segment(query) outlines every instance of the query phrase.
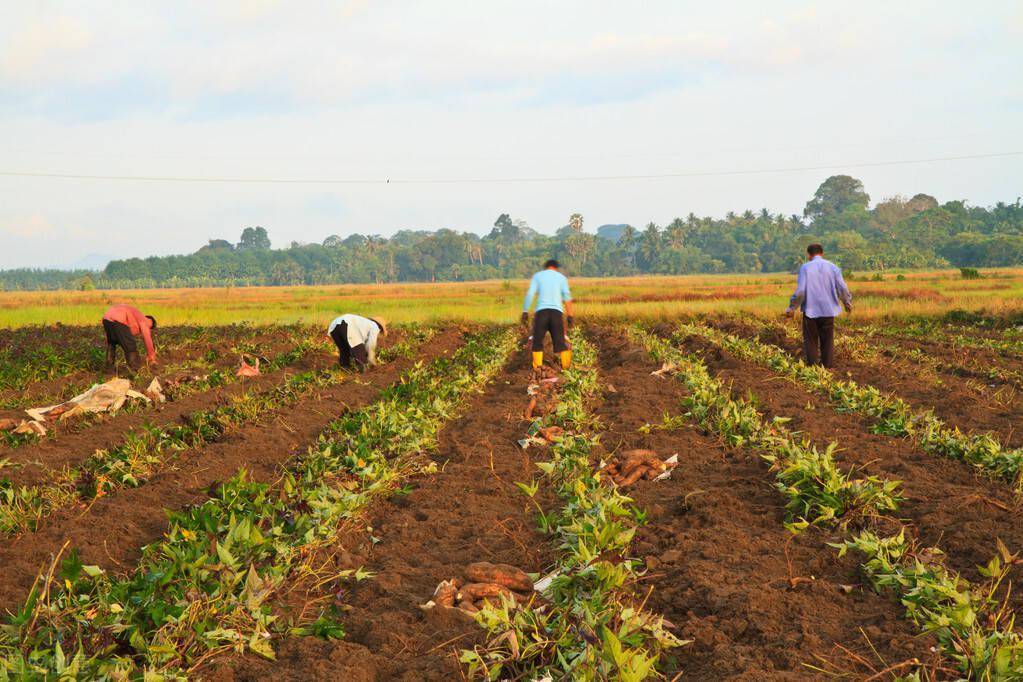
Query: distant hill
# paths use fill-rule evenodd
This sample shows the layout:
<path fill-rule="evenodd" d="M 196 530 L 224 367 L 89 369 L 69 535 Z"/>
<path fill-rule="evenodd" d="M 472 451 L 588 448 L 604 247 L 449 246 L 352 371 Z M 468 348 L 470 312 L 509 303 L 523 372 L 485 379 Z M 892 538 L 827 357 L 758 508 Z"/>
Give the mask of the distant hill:
<path fill-rule="evenodd" d="M 627 226 L 627 224 L 605 224 L 597 228 L 596 235 L 598 238 L 607 240 L 612 242 L 617 243 L 623 231 Z"/>
<path fill-rule="evenodd" d="M 103 270 L 110 261 L 115 260 L 115 256 L 104 254 L 91 253 L 80 258 L 72 263 L 61 269 L 76 270 L 94 270 L 96 271 Z"/>

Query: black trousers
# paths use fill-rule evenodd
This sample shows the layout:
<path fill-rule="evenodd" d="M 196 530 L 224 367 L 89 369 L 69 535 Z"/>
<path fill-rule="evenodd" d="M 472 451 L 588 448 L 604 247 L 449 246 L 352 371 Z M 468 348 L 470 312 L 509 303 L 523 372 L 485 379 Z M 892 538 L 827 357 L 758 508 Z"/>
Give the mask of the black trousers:
<path fill-rule="evenodd" d="M 569 349 L 565 337 L 564 315 L 561 311 L 554 309 L 537 310 L 534 316 L 532 348 L 534 352 L 543 351 L 545 337 L 548 332 L 551 334 L 554 351 L 559 353 Z"/>
<path fill-rule="evenodd" d="M 102 322 L 108 346 L 107 353 L 108 370 L 113 368 L 115 360 L 116 347 L 120 346 L 124 353 L 126 361 L 131 368 L 137 370 L 142 365 L 137 353 L 137 343 L 128 326 L 122 323 L 104 319 Z"/>
<path fill-rule="evenodd" d="M 827 368 L 832 368 L 834 359 L 834 317 L 809 318 L 803 315 L 803 327 L 804 357 L 807 364 L 815 365 L 820 364 Z"/>
<path fill-rule="evenodd" d="M 351 368 L 351 362 L 353 357 L 360 367 L 368 365 L 368 354 L 365 344 L 359 344 L 353 347 L 349 343 L 347 336 L 347 322 L 342 322 L 331 331 L 331 337 L 338 349 L 339 355 L 339 364 L 345 368 Z"/>

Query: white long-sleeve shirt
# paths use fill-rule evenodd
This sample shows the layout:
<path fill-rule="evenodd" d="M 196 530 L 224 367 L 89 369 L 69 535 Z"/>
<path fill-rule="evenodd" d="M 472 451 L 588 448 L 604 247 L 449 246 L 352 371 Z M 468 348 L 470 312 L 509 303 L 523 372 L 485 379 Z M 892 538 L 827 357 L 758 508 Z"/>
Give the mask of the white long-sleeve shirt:
<path fill-rule="evenodd" d="M 380 329 L 374 321 L 368 318 L 352 314 L 346 314 L 333 319 L 328 328 L 328 336 L 330 336 L 334 329 L 343 322 L 347 323 L 347 338 L 349 345 L 354 347 L 364 343 L 371 364 L 375 364 L 375 353 Z"/>

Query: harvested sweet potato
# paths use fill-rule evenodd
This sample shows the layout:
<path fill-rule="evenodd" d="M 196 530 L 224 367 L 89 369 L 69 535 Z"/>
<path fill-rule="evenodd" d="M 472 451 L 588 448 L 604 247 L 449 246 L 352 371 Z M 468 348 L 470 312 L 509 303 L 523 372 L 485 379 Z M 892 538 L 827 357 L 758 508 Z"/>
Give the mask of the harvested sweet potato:
<path fill-rule="evenodd" d="M 0 431 L 9 431 L 14 429 L 18 427 L 20 423 L 18 420 L 7 418 L 2 418 L 0 421 Z"/>
<path fill-rule="evenodd" d="M 525 419 L 531 419 L 534 411 L 537 405 L 537 397 L 532 397 L 525 411 L 524 416 Z"/>
<path fill-rule="evenodd" d="M 661 461 L 655 451 L 647 449 L 633 449 L 635 450 L 624 451 L 619 457 L 623 462 L 638 461 Z"/>
<path fill-rule="evenodd" d="M 458 608 L 469 613 L 475 613 L 479 611 L 479 608 L 470 600 L 466 600 L 459 603 Z"/>
<path fill-rule="evenodd" d="M 534 589 L 532 579 L 523 571 L 513 566 L 506 564 L 495 564 L 488 562 L 476 562 L 468 566 L 465 571 L 466 577 L 476 583 L 493 583 L 515 591 L 530 592 Z"/>
<path fill-rule="evenodd" d="M 629 452 L 620 469 L 621 473 L 627 475 L 638 467 L 652 467 L 662 471 L 667 467 L 664 463 L 653 451 L 647 450 L 635 450 Z"/>
<path fill-rule="evenodd" d="M 495 583 L 468 583 L 459 590 L 459 599 L 466 601 L 475 601 L 487 597 L 496 597 L 501 594 L 510 594 L 511 590 L 505 586 Z"/>
<path fill-rule="evenodd" d="M 642 478 L 645 472 L 649 470 L 647 466 L 641 466 L 636 468 L 630 473 L 622 478 L 617 484 L 622 487 L 628 486 L 633 484 L 641 478 Z"/>
<path fill-rule="evenodd" d="M 563 437 L 564 433 L 564 429 L 557 426 L 552 426 L 538 430 L 539 431 L 540 436 L 549 442 L 553 442 Z"/>
<path fill-rule="evenodd" d="M 458 593 L 458 589 L 451 581 L 445 580 L 440 583 L 436 589 L 433 598 L 434 603 L 441 606 L 450 607 L 454 606 L 456 597 Z"/>
<path fill-rule="evenodd" d="M 473 603 L 478 609 L 482 609 L 490 607 L 500 607 L 502 603 L 502 599 L 499 595 L 494 597 L 486 597 L 480 599 Z M 516 593 L 510 593 L 511 596 L 515 604 L 519 604 L 524 603 L 522 596 Z"/>
<path fill-rule="evenodd" d="M 647 462 L 641 458 L 636 458 L 625 461 L 618 467 L 618 473 L 622 476 L 626 476 L 630 475 L 638 468 L 642 468 L 647 466 Z"/>

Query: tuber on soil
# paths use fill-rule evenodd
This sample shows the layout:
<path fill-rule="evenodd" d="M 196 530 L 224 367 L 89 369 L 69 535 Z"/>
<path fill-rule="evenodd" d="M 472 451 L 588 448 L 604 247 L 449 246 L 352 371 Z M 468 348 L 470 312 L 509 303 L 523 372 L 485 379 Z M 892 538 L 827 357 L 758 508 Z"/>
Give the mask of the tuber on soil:
<path fill-rule="evenodd" d="M 495 564 L 487 562 L 476 562 L 468 566 L 465 571 L 467 578 L 476 583 L 492 583 L 517 591 L 529 592 L 533 591 L 533 582 L 525 572 L 513 566 L 506 564 Z"/>
<path fill-rule="evenodd" d="M 482 598 L 489 597 L 495 597 L 501 594 L 510 594 L 511 591 L 505 586 L 495 583 L 483 582 L 485 583 L 468 583 L 461 588 L 458 595 L 460 600 L 475 601 Z"/>
<path fill-rule="evenodd" d="M 510 599 L 516 604 L 528 603 L 534 595 L 533 584 L 528 574 L 513 566 L 506 564 L 495 564 L 488 562 L 476 562 L 468 566 L 465 571 L 467 582 L 459 578 L 444 580 L 437 586 L 431 600 L 419 607 L 426 612 L 439 607 L 441 611 L 454 610 L 470 616 L 488 606 L 497 606 L 505 599 Z"/>
<path fill-rule="evenodd" d="M 620 453 L 615 461 L 607 465 L 605 469 L 610 479 L 617 485 L 622 487 L 632 485 L 641 479 L 652 480 L 658 479 L 665 472 L 676 466 L 677 462 L 677 455 L 663 462 L 654 451 L 645 449 L 636 449 Z"/>
<path fill-rule="evenodd" d="M 440 583 L 436 589 L 433 598 L 434 603 L 441 606 L 451 607 L 454 606 L 456 597 L 458 593 L 458 589 L 452 581 L 445 580 Z"/>
<path fill-rule="evenodd" d="M 562 438 L 565 432 L 563 428 L 558 426 L 550 426 L 539 430 L 539 434 L 548 442 L 554 442 Z"/>
<path fill-rule="evenodd" d="M 531 397 L 530 401 L 524 414 L 524 418 L 528 420 L 532 418 L 534 411 L 537 405 L 537 397 Z"/>
<path fill-rule="evenodd" d="M 619 480 L 615 482 L 622 487 L 631 485 L 638 481 L 647 470 L 644 466 L 643 468 L 637 468 L 627 475 L 624 476 Z"/>

